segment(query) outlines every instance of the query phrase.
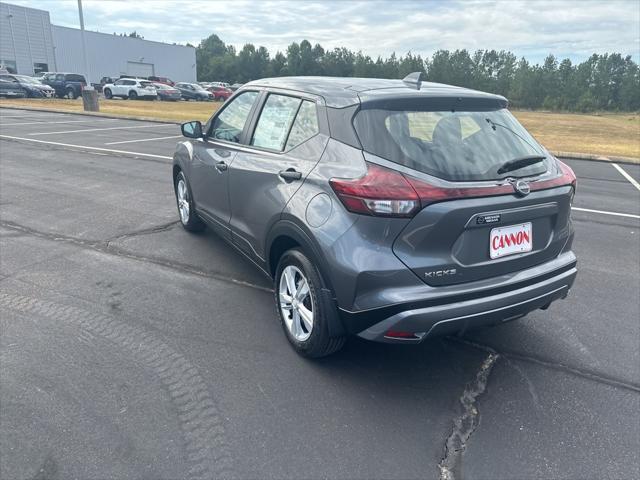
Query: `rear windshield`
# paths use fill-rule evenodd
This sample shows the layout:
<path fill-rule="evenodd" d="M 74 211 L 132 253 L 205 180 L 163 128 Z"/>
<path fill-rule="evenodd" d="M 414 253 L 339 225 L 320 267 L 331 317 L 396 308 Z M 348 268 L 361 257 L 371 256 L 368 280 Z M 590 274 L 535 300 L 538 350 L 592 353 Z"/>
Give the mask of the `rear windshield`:
<path fill-rule="evenodd" d="M 146 81 L 142 81 L 141 80 L 140 85 L 145 88 L 150 87 L 154 87 L 153 83 L 151 82 Z"/>
<path fill-rule="evenodd" d="M 547 156 L 545 151 L 507 109 L 488 111 L 440 111 L 373 109 L 364 109 L 355 116 L 354 125 L 365 151 L 399 164 L 450 181 L 478 181 L 537 175 L 544 173 L 550 166 L 550 160 L 500 174 L 497 170 L 508 161 L 530 156 Z"/>

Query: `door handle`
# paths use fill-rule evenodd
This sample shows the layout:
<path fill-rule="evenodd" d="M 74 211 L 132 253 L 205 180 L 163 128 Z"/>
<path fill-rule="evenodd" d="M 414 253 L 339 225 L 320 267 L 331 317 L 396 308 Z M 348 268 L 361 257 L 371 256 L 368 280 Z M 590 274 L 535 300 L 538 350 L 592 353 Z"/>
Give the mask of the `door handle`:
<path fill-rule="evenodd" d="M 228 168 L 227 164 L 223 161 L 222 161 L 215 163 L 215 167 L 219 172 L 223 172 L 227 170 Z"/>
<path fill-rule="evenodd" d="M 302 177 L 302 173 L 291 168 L 289 169 L 280 171 L 279 176 L 287 182 L 291 182 L 296 180 L 300 180 Z"/>

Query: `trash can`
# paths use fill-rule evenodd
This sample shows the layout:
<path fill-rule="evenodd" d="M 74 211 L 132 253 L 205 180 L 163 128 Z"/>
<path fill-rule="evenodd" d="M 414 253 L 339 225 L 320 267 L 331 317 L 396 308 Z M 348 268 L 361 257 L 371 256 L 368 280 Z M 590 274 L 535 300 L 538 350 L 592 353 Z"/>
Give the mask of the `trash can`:
<path fill-rule="evenodd" d="M 84 112 L 85 111 L 99 112 L 98 92 L 92 87 L 87 86 L 82 91 L 82 96 Z"/>

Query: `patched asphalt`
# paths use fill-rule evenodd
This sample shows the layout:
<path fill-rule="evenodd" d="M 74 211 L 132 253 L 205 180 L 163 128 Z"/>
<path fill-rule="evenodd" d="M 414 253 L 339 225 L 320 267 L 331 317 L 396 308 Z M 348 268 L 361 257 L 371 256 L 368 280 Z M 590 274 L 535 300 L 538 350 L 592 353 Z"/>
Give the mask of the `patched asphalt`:
<path fill-rule="evenodd" d="M 380 345 L 352 339 L 340 354 L 318 361 L 303 360 L 290 349 L 278 325 L 268 279 L 212 233 L 191 236 L 179 226 L 170 178 L 172 153 L 179 133 L 177 125 L 5 109 L 0 112 L 0 478 L 440 478 L 440 463 L 455 454 L 454 478 L 482 479 L 585 478 L 638 478 L 640 474 L 640 248 L 640 219 L 574 210 L 579 276 L 568 298 L 520 320 L 457 338 L 436 339 L 416 347 Z M 574 207 L 640 216 L 640 192 L 608 163 L 569 160 L 579 179 Z M 446 440 L 464 431 L 467 412 L 473 412 L 473 426 L 460 454 L 445 451 Z M 486 379 L 477 377 L 489 355 L 498 356 Z M 621 165 L 637 181 L 640 177 L 639 165 Z M 474 399 L 464 410 L 461 398 Z"/>

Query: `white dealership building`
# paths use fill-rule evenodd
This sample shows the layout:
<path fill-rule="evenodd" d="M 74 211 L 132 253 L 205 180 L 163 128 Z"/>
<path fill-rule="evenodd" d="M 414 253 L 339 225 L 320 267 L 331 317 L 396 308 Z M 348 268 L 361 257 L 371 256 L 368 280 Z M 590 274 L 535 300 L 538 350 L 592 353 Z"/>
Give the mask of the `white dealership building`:
<path fill-rule="evenodd" d="M 116 77 L 124 74 L 147 77 L 152 75 L 171 78 L 175 81 L 196 82 L 196 56 L 194 47 L 168 44 L 120 35 L 95 32 L 85 30 L 85 35 L 87 50 L 88 72 L 85 72 L 80 29 L 51 25 L 49 12 L 0 2 L 0 64 L 9 70 L 19 74 L 33 75 L 42 71 L 78 73 L 88 76 L 89 83 L 98 83 L 103 76 Z"/>

